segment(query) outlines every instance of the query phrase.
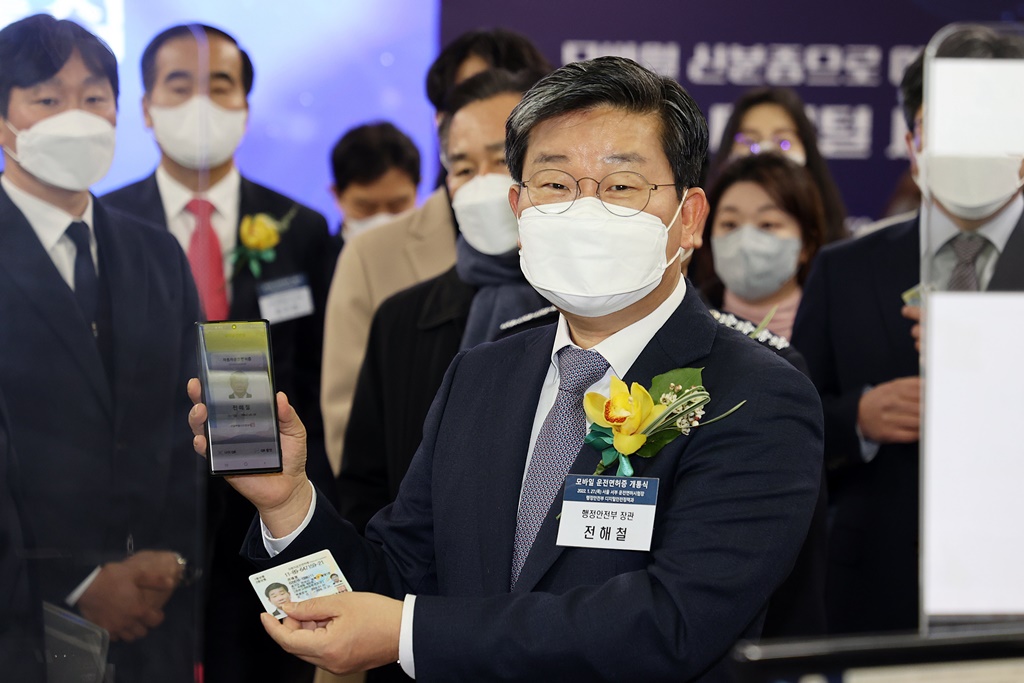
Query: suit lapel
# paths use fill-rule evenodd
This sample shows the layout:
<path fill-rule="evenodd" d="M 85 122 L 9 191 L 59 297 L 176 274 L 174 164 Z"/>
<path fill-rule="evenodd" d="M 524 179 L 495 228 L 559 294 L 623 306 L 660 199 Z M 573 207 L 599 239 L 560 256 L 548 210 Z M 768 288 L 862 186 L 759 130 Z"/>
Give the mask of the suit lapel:
<path fill-rule="evenodd" d="M 17 287 L 54 334 L 65 346 L 93 387 L 101 404 L 109 415 L 113 414 L 111 389 L 96 342 L 89 325 L 82 315 L 72 291 L 62 277 L 25 217 L 12 202 L 4 191 L 0 188 L 0 267 L 7 272 Z"/>
<path fill-rule="evenodd" d="M 987 291 L 1017 291 L 1024 290 L 1024 212 L 1006 243 L 1003 253 L 999 256 L 994 273 L 987 287 Z"/>
<path fill-rule="evenodd" d="M 717 324 L 708 313 L 693 285 L 687 281 L 687 293 L 682 303 L 650 341 L 623 379 L 628 384 L 636 382 L 647 388 L 654 376 L 676 368 L 686 367 L 709 354 L 717 331 Z M 558 515 L 562 509 L 561 499 L 564 491 L 560 488 L 524 564 L 514 592 L 530 592 L 566 549 L 556 544 L 558 529 Z M 568 472 L 575 474 L 593 474 L 599 459 L 599 453 L 585 444 Z M 635 463 L 637 476 L 641 476 L 642 463 Z"/>
<path fill-rule="evenodd" d="M 168 231 L 166 214 L 154 171 L 154 173 L 137 184 L 137 191 L 136 204 L 133 213 L 142 220 Z"/>
<path fill-rule="evenodd" d="M 231 296 L 231 301 L 229 315 L 230 319 L 258 319 L 258 297 L 256 289 L 257 282 L 247 266 L 238 267 L 232 265 L 232 271 L 224 274 L 229 277 Z M 240 225 L 243 217 L 259 212 L 258 203 L 254 185 L 242 177 L 240 181 L 238 220 L 236 227 L 236 245 L 241 245 Z"/>
<path fill-rule="evenodd" d="M 503 423 L 514 426 L 509 436 L 500 440 L 502 452 L 496 452 L 488 459 L 489 469 L 479 475 L 480 486 L 467 488 L 478 497 L 473 503 L 472 509 L 489 511 L 488 517 L 476 526 L 482 557 L 489 558 L 487 566 L 502 568 L 481 578 L 485 594 L 508 592 L 521 486 L 527 454 L 532 446 L 530 439 L 540 393 L 550 362 L 550 355 L 554 337 L 554 327 L 541 334 L 522 334 L 523 343 L 516 348 L 516 354 L 509 356 L 505 365 L 514 376 L 506 385 L 516 388 L 506 402 Z"/>
<path fill-rule="evenodd" d="M 111 222 L 110 215 L 97 203 L 94 208 L 95 230 L 111 298 L 111 332 L 116 331 L 113 347 L 113 358 L 114 396 L 130 396 L 138 392 L 138 387 L 123 384 L 139 374 L 130 371 L 138 361 L 139 352 L 145 347 L 147 327 L 147 307 L 150 279 L 147 275 L 145 258 L 139 250 L 134 248 L 138 243 L 131 229 L 145 229 L 130 226 L 118 232 Z M 115 423 L 115 429 L 122 427 Z"/>
<path fill-rule="evenodd" d="M 916 367 L 916 354 L 911 343 L 910 330 L 912 323 L 900 313 L 902 306 L 897 295 L 920 283 L 920 245 L 919 216 L 911 222 L 888 229 L 892 233 L 887 241 L 880 242 L 872 257 L 874 293 L 879 313 L 889 339 L 889 348 L 907 350 L 913 354 L 910 364 Z M 873 321 L 855 321 L 860 326 L 874 325 Z M 901 368 L 906 366 L 907 357 L 898 361 Z"/>

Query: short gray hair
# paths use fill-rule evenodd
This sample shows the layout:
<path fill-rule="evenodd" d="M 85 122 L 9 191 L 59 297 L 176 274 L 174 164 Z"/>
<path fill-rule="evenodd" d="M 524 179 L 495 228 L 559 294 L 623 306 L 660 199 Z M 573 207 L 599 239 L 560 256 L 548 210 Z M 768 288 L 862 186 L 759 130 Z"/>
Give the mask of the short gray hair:
<path fill-rule="evenodd" d="M 707 124 L 696 102 L 678 83 L 669 78 L 659 76 L 630 59 L 618 57 L 600 57 L 592 60 L 571 63 L 556 70 L 541 80 L 527 93 L 511 114 L 506 124 L 506 160 L 513 180 L 521 184 L 525 157 L 531 131 L 539 123 L 564 114 L 608 106 L 639 114 L 654 113 L 660 115 L 662 148 L 671 166 L 677 189 L 681 196 L 682 187 L 698 186 L 708 147 Z"/>

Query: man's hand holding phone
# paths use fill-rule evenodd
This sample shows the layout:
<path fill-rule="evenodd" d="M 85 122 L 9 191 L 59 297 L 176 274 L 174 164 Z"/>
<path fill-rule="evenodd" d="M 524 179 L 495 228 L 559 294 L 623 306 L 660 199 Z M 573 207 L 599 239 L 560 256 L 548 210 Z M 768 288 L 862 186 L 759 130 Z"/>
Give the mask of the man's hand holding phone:
<path fill-rule="evenodd" d="M 280 538 L 294 531 L 305 517 L 312 500 L 312 486 L 305 474 L 306 446 L 306 430 L 284 393 L 278 392 L 276 396 L 279 434 L 282 452 L 282 472 L 270 474 L 236 475 L 224 477 L 228 482 L 246 498 L 255 505 L 261 518 L 274 537 Z M 194 434 L 193 446 L 196 452 L 205 457 L 207 450 L 205 424 L 208 416 L 206 407 L 202 402 L 202 390 L 198 378 L 192 378 L 188 384 L 188 395 L 195 405 L 189 413 L 189 423 Z"/>

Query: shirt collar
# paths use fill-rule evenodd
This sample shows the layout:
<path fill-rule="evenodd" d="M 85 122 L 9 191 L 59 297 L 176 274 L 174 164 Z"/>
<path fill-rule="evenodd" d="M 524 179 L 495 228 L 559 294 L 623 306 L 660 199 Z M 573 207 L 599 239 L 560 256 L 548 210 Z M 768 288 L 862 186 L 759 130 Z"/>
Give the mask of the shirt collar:
<path fill-rule="evenodd" d="M 229 213 L 228 207 L 233 207 L 237 210 L 240 194 L 240 175 L 237 169 L 233 164 L 226 176 L 204 192 L 196 193 L 173 178 L 161 165 L 157 167 L 155 177 L 166 214 L 169 218 L 178 216 L 185 208 L 189 201 L 198 196 L 210 201 L 217 212 L 223 216 Z"/>
<path fill-rule="evenodd" d="M 71 223 L 75 221 L 84 222 L 89 227 L 90 233 L 94 233 L 93 226 L 93 196 L 89 193 L 86 207 L 81 217 L 77 217 L 19 188 L 4 175 L 0 175 L 0 183 L 14 205 L 20 210 L 36 233 L 46 251 L 50 252 L 64 234 Z"/>
<path fill-rule="evenodd" d="M 979 228 L 976 233 L 986 238 L 1001 255 L 1009 238 L 1024 212 L 1024 197 L 1019 191 L 1007 206 Z M 931 220 L 928 228 L 931 245 L 922 229 L 920 249 L 921 255 L 934 254 L 943 246 L 962 232 L 950 217 L 935 206 L 932 211 L 921 211 L 921 221 L 927 214 Z"/>
<path fill-rule="evenodd" d="M 593 350 L 601 354 L 609 364 L 615 375 L 620 378 L 624 377 L 645 347 L 671 316 L 686 296 L 686 277 L 680 276 L 678 283 L 672 293 L 653 311 L 645 317 L 618 331 L 594 346 Z M 557 353 L 566 346 L 577 346 L 572 340 L 566 319 L 560 312 L 558 319 L 551 358 L 552 363 L 557 370 Z"/>

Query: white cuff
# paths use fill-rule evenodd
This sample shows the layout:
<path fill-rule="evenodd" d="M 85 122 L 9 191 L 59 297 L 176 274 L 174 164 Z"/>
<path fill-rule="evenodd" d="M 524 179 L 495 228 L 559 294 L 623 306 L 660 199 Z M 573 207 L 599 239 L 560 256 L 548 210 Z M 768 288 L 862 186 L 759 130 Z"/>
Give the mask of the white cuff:
<path fill-rule="evenodd" d="M 399 663 L 403 671 L 410 677 L 415 679 L 415 668 L 413 654 L 413 615 L 416 596 L 408 593 L 404 598 L 400 631 L 399 658 Z"/>
<path fill-rule="evenodd" d="M 68 606 L 73 607 L 97 577 L 102 568 L 97 566 L 66 598 L 65 601 Z"/>
<path fill-rule="evenodd" d="M 309 509 L 304 519 L 296 529 L 287 535 L 279 539 L 273 537 L 261 518 L 260 523 L 262 535 L 265 548 L 268 554 L 271 558 L 284 551 L 288 546 L 309 524 L 313 516 L 316 506 L 316 490 L 311 481 L 312 495 Z"/>
<path fill-rule="evenodd" d="M 861 459 L 866 463 L 870 463 L 878 453 L 881 444 L 865 437 L 862 432 L 859 425 L 859 412 L 857 418 L 855 425 L 855 431 L 859 442 Z M 868 385 L 863 388 L 861 397 L 875 386 Z"/>

